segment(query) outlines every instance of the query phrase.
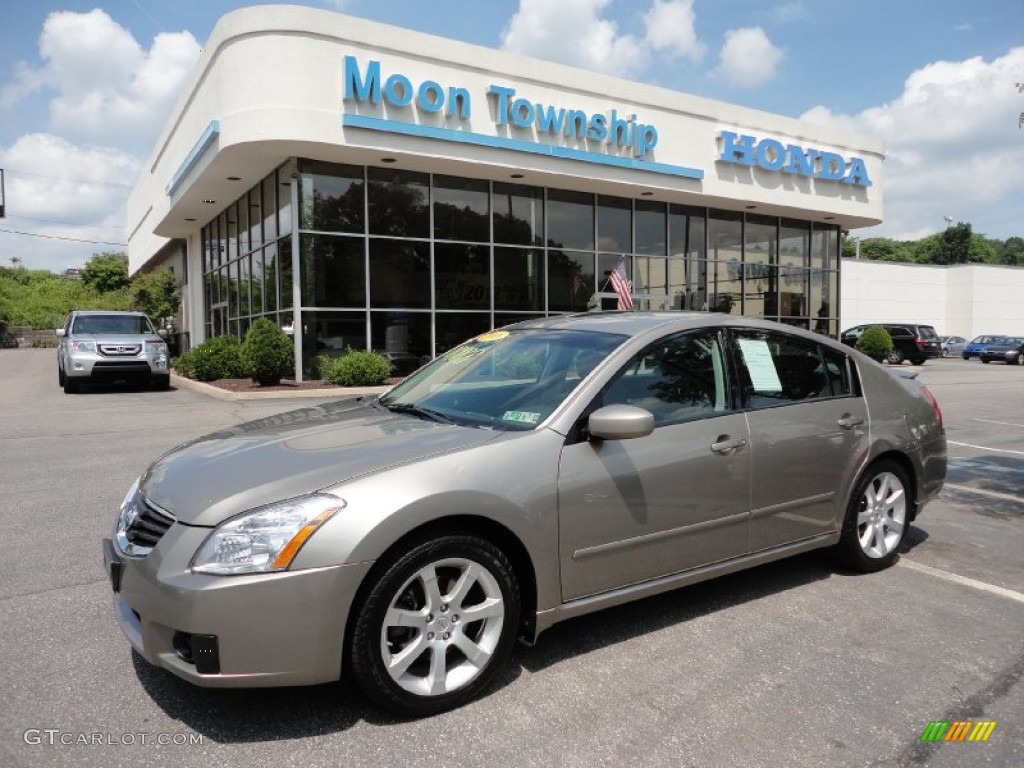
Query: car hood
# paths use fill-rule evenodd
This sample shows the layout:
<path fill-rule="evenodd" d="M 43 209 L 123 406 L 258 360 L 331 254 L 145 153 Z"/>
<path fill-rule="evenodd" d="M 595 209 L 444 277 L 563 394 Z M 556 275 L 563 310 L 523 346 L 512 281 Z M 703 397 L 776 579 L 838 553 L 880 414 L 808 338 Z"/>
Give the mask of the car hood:
<path fill-rule="evenodd" d="M 375 405 L 375 397 L 344 399 L 245 423 L 210 434 L 171 450 L 151 465 L 140 482 L 140 490 L 149 501 L 174 515 L 180 523 L 212 527 L 233 515 L 269 503 L 306 494 L 363 475 L 435 455 L 462 450 L 494 440 L 504 433 L 422 420 L 412 415 L 393 413 Z"/>

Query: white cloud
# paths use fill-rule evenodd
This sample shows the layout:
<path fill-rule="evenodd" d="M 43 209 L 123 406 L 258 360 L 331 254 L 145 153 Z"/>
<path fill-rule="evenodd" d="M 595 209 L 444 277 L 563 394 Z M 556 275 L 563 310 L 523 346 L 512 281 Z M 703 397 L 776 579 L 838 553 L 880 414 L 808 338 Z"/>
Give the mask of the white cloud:
<path fill-rule="evenodd" d="M 55 12 L 47 17 L 38 43 L 43 64 L 38 70 L 25 65 L 19 66 L 13 84 L 4 89 L 3 100 L 8 105 L 31 93 L 51 89 L 57 92 L 50 105 L 50 129 L 73 140 L 112 146 L 124 146 L 129 136 L 131 145 L 146 151 L 166 119 L 174 100 L 198 58 L 199 45 L 189 32 L 163 33 L 155 38 L 150 49 L 145 51 L 128 31 L 111 19 L 104 11 L 97 9 L 87 13 Z"/>
<path fill-rule="evenodd" d="M 625 75 L 638 71 L 647 61 L 643 42 L 633 35 L 620 34 L 616 23 L 600 16 L 612 0 L 520 0 L 519 7 L 502 33 L 502 45 L 504 49 L 549 60 L 554 60 L 596 71 Z"/>
<path fill-rule="evenodd" d="M 106 219 L 114 210 L 119 214 L 118 225 L 123 225 L 123 206 L 128 193 L 140 170 L 140 162 L 134 157 L 118 150 L 76 145 L 59 136 L 39 133 L 20 136 L 10 148 L 0 151 L 0 167 L 7 168 L 5 188 L 8 215 L 63 222 L 70 224 L 94 223 L 99 219 Z"/>
<path fill-rule="evenodd" d="M 975 231 L 1000 239 L 1020 234 L 1022 203 L 1024 199 L 1024 138 L 1017 123 L 1024 104 L 1014 85 L 1024 70 L 1024 47 L 1018 47 L 989 62 L 977 57 L 957 62 L 938 61 L 916 70 L 906 79 L 902 94 L 891 102 L 851 116 L 834 114 L 821 105 L 803 114 L 801 120 L 851 129 L 884 139 L 888 149 L 884 168 L 885 224 L 863 232 L 863 236 L 888 236 L 905 239 L 933 233 L 944 226 L 943 215 L 971 223 Z"/>
<path fill-rule="evenodd" d="M 715 71 L 715 75 L 724 79 L 734 85 L 742 87 L 755 87 L 772 78 L 785 55 L 783 51 L 772 43 L 761 27 L 751 27 L 726 31 L 724 44 L 720 52 L 718 66 Z"/>
<path fill-rule="evenodd" d="M 788 23 L 803 19 L 808 16 L 807 11 L 802 2 L 787 2 L 773 9 L 770 16 L 777 21 Z"/>
<path fill-rule="evenodd" d="M 664 51 L 674 56 L 682 56 L 696 62 L 702 58 L 706 47 L 698 39 L 695 27 L 695 15 L 693 9 L 693 0 L 654 0 L 652 7 L 644 16 L 647 43 L 656 51 Z"/>

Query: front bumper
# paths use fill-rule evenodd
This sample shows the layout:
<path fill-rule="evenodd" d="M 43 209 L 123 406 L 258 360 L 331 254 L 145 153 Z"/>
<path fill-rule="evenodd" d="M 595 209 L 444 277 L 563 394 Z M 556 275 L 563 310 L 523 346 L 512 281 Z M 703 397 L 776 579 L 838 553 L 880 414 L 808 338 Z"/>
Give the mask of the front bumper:
<path fill-rule="evenodd" d="M 260 687 L 313 684 L 336 680 L 340 678 L 346 621 L 355 595 L 372 562 L 276 573 L 235 576 L 215 576 L 191 573 L 187 564 L 211 529 L 174 524 L 148 557 L 126 558 L 110 540 L 104 540 L 104 560 L 108 575 L 112 576 L 114 612 L 118 622 L 133 648 L 150 663 L 168 670 L 187 681 L 206 687 Z M 196 656 L 212 645 L 218 657 L 215 669 Z"/>
<path fill-rule="evenodd" d="M 106 381 L 131 378 L 152 378 L 169 376 L 170 371 L 166 357 L 147 357 L 143 355 L 123 358 L 108 358 L 97 354 L 79 353 L 69 357 L 65 366 L 65 376 L 77 380 Z"/>

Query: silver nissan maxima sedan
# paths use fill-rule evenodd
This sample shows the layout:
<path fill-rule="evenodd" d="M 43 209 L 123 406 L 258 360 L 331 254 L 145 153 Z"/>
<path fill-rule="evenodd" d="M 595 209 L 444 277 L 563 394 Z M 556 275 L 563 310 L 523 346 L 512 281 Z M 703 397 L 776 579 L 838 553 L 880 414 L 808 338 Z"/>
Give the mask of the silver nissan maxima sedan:
<path fill-rule="evenodd" d="M 874 572 L 894 563 L 911 522 L 940 490 L 946 473 L 946 438 L 938 405 L 925 387 L 828 338 L 769 321 L 706 313 L 615 313 L 547 317 L 485 333 L 445 353 L 381 396 L 349 398 L 248 423 L 199 438 L 158 458 L 129 490 L 104 551 L 117 620 L 135 650 L 150 662 L 200 686 L 283 686 L 351 678 L 379 705 L 403 715 L 429 715 L 461 705 L 488 687 L 518 638 L 530 641 L 558 621 L 817 548 L 831 548 L 849 568 Z"/>

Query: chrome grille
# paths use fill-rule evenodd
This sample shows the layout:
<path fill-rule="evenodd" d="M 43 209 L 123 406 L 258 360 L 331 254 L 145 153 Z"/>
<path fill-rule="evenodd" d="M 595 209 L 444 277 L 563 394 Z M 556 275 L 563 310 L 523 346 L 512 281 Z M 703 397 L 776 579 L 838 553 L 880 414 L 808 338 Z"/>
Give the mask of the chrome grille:
<path fill-rule="evenodd" d="M 101 354 L 110 357 L 121 357 L 134 356 L 138 355 L 142 348 L 140 344 L 99 344 L 99 350 Z"/>
<path fill-rule="evenodd" d="M 157 543 L 176 520 L 174 516 L 152 504 L 139 495 L 135 501 L 135 513 L 125 529 L 125 536 L 129 542 L 137 547 L 151 549 Z"/>

